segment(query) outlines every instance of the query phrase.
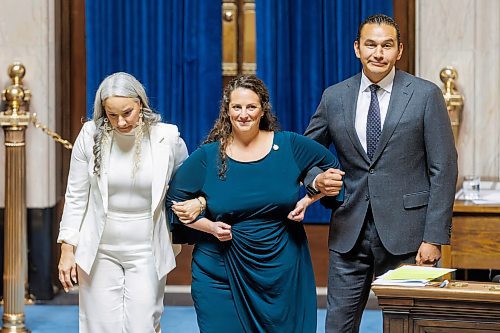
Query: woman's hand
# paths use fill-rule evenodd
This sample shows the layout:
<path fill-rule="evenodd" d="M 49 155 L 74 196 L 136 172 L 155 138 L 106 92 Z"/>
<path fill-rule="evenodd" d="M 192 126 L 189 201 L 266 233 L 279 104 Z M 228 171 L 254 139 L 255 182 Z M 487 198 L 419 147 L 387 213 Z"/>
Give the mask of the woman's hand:
<path fill-rule="evenodd" d="M 197 198 L 178 203 L 176 202 L 172 205 L 172 209 L 182 223 L 189 223 L 193 221 L 205 210 L 206 204 L 205 198 L 201 197 Z"/>
<path fill-rule="evenodd" d="M 210 233 L 216 237 L 219 241 L 228 241 L 232 239 L 231 227 L 232 226 L 223 222 L 217 221 L 215 222 L 211 222 L 211 229 Z"/>
<path fill-rule="evenodd" d="M 74 246 L 66 243 L 61 243 L 61 255 L 58 266 L 59 275 L 59 279 L 66 293 L 73 287 L 73 283 L 77 284 L 77 271 L 74 253 Z"/>
<path fill-rule="evenodd" d="M 217 238 L 220 241 L 228 241 L 232 239 L 231 225 L 218 221 L 212 221 L 204 217 L 195 222 L 186 226 L 209 234 L 210 234 Z"/>
<path fill-rule="evenodd" d="M 288 214 L 287 218 L 291 220 L 296 222 L 300 222 L 304 219 L 306 210 L 309 205 L 313 202 L 314 202 L 313 199 L 306 195 L 302 199 L 297 202 L 295 208 Z"/>

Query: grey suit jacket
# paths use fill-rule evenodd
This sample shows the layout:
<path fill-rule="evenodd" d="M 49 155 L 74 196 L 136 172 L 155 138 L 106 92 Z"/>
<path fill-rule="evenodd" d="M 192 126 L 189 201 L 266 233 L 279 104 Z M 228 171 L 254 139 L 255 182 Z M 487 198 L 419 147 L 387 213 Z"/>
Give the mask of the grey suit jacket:
<path fill-rule="evenodd" d="M 449 118 L 441 91 L 435 84 L 400 71 L 396 71 L 388 110 L 380 140 L 371 162 L 360 142 L 355 129 L 355 114 L 361 78 L 361 73 L 326 89 L 316 112 L 313 116 L 305 134 L 326 146 L 333 144 L 346 174 L 344 178 L 345 196 L 343 204 L 332 212 L 329 240 L 329 248 L 344 254 L 353 248 L 360 233 L 370 204 L 376 228 L 386 249 L 394 255 L 416 252 L 422 241 L 440 244 L 449 244 L 452 213 L 457 175 L 457 156 Z M 304 183 L 309 185 L 320 170 L 310 170 Z"/>

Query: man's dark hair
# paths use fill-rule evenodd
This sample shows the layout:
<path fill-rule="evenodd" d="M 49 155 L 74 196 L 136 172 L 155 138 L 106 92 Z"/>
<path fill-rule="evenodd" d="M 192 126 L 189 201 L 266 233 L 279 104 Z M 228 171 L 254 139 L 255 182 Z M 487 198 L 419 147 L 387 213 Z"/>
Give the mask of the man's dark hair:
<path fill-rule="evenodd" d="M 385 24 L 391 26 L 395 28 L 397 33 L 397 40 L 398 46 L 399 48 L 400 38 L 400 32 L 398 24 L 394 21 L 394 19 L 389 16 L 382 14 L 376 14 L 368 17 L 359 25 L 356 40 L 359 44 L 360 40 L 360 36 L 362 28 L 367 24 L 379 24 L 377 25 Z"/>

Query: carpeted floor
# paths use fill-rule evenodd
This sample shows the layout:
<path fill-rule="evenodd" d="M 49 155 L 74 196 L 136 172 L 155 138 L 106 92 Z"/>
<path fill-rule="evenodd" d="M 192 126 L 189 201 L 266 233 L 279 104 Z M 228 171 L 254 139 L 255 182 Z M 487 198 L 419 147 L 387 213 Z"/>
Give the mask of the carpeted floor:
<path fill-rule="evenodd" d="M 78 307 L 74 305 L 33 305 L 25 307 L 26 321 L 26 326 L 30 329 L 32 333 L 78 333 Z M 162 317 L 161 325 L 163 333 L 198 333 L 194 308 L 186 306 L 167 306 Z M 361 333 L 382 333 L 382 313 L 378 310 L 365 310 L 361 327 Z M 317 332 L 324 332 L 324 320 L 326 312 L 323 308 L 318 311 L 318 327 Z M 3 314 L 3 308 L 0 307 L 0 315 Z"/>

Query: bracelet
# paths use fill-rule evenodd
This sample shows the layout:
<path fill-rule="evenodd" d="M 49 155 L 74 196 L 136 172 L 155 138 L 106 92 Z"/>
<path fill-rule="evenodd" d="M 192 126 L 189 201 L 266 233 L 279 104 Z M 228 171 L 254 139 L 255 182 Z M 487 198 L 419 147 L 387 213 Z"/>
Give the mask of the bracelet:
<path fill-rule="evenodd" d="M 205 208 L 202 202 L 199 198 L 200 197 L 196 197 L 196 199 L 200 204 L 200 210 L 199 215 L 203 214 L 203 213 L 205 209 Z"/>

